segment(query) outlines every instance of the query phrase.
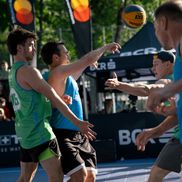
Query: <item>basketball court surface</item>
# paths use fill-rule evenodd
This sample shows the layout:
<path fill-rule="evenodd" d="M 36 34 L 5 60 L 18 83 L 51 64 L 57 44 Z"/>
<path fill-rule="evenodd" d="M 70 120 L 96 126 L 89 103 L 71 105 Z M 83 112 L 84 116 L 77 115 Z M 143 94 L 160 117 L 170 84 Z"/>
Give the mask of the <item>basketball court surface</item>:
<path fill-rule="evenodd" d="M 146 182 L 149 174 L 150 169 L 154 161 L 153 159 L 143 159 L 141 160 L 128 160 L 118 161 L 110 163 L 99 163 L 98 166 L 98 172 L 96 182 Z M 18 168 L 0 168 L 0 182 L 16 182 L 19 174 L 20 169 Z M 34 182 L 48 182 L 47 177 L 42 168 L 40 166 L 33 181 Z M 171 173 L 165 178 L 164 182 L 181 182 L 180 178 L 180 174 L 175 173 Z"/>

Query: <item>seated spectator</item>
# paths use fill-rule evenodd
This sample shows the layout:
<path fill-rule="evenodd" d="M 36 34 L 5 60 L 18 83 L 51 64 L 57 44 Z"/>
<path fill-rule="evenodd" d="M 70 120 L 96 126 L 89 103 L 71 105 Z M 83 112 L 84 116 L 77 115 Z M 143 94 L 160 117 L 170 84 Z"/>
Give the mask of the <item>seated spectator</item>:
<path fill-rule="evenodd" d="M 6 119 L 5 115 L 4 110 L 3 108 L 0 108 L 0 121 L 5 121 Z"/>
<path fill-rule="evenodd" d="M 1 114 L 1 117 L 0 118 L 4 118 L 2 119 L 5 120 L 10 121 L 12 118 L 10 111 L 6 104 L 6 99 L 2 97 L 0 97 L 0 106 L 1 112 L 0 110 Z"/>
<path fill-rule="evenodd" d="M 9 97 L 9 89 L 5 89 L 7 88 L 5 87 L 5 85 L 6 87 L 5 82 L 7 82 L 7 80 L 0 80 L 0 97 L 6 98 L 6 101 Z"/>
<path fill-rule="evenodd" d="M 2 61 L 0 64 L 0 80 L 8 80 L 9 68 L 8 62 L 6 61 Z"/>
<path fill-rule="evenodd" d="M 6 114 L 8 118 L 13 119 L 14 119 L 15 116 L 11 101 L 9 95 L 9 87 L 8 80 L 0 80 L 0 99 L 1 97 L 5 99 L 6 103 L 5 105 L 7 106 L 5 107 L 9 109 L 10 116 L 9 118 L 9 114 Z"/>

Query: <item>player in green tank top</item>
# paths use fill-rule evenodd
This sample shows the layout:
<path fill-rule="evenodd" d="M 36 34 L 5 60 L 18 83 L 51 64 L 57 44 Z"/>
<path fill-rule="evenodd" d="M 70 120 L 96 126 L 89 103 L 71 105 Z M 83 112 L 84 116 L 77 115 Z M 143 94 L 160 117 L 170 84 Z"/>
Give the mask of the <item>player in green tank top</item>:
<path fill-rule="evenodd" d="M 49 84 L 42 78 L 41 72 L 28 64 L 34 59 L 36 35 L 35 34 L 23 29 L 19 28 L 10 32 L 7 40 L 8 50 L 14 59 L 14 63 L 10 71 L 9 77 L 10 91 L 10 95 L 15 113 L 15 130 L 20 143 L 20 156 L 21 174 L 17 182 L 24 182 L 26 181 L 31 182 L 36 171 L 39 161 L 47 174 L 50 182 L 58 182 L 63 181 L 63 175 L 60 163 L 60 150 L 55 136 L 50 126 L 49 121 L 51 114 L 51 106 L 50 102 L 72 122 L 79 127 L 83 134 L 91 138 L 96 134 L 89 128 L 94 126 L 86 121 L 82 121 L 77 118 Z"/>
<path fill-rule="evenodd" d="M 18 83 L 17 85 L 16 76 L 16 72 L 22 67 L 26 65 L 26 62 L 20 61 L 19 61 L 12 66 L 9 76 L 10 94 L 14 110 L 15 110 L 16 116 L 16 122 L 15 124 L 16 134 L 19 139 L 20 144 L 22 148 L 28 149 L 32 148 L 48 141 L 54 138 L 55 138 L 55 136 L 50 125 L 49 124 L 49 120 L 51 116 L 51 106 L 50 102 L 46 97 L 32 89 L 30 90 L 23 89 Z"/>

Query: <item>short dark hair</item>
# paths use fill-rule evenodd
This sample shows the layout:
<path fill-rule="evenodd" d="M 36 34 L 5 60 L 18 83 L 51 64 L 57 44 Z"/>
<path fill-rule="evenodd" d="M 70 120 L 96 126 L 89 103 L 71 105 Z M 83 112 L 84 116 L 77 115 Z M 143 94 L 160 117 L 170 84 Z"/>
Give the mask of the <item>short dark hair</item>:
<path fill-rule="evenodd" d="M 60 50 L 58 46 L 60 45 L 64 45 L 64 43 L 62 42 L 58 42 L 53 41 L 46 43 L 42 48 L 41 52 L 41 56 L 44 62 L 48 65 L 52 64 L 52 58 L 53 54 L 56 54 L 60 56 Z"/>
<path fill-rule="evenodd" d="M 162 51 L 161 51 L 155 54 L 154 57 L 154 58 L 158 58 L 159 59 L 163 62 L 171 61 L 169 62 L 174 63 L 175 59 L 175 55 L 170 51 L 166 51 L 164 50 Z"/>
<path fill-rule="evenodd" d="M 5 103 L 6 103 L 6 99 L 2 97 L 0 97 L 0 104 Z"/>
<path fill-rule="evenodd" d="M 32 39 L 37 40 L 37 37 L 35 33 L 29 31 L 22 28 L 18 28 L 13 30 L 9 33 L 7 40 L 7 43 L 8 49 L 10 53 L 10 54 L 15 55 L 17 54 L 17 45 L 21 44 L 23 45 L 29 37 L 30 38 L 34 38 Z"/>
<path fill-rule="evenodd" d="M 182 1 L 180 0 L 170 0 L 164 3 L 156 9 L 155 14 L 154 13 L 155 18 L 157 18 L 161 16 L 165 16 L 172 20 L 177 21 L 181 21 L 182 19 Z"/>

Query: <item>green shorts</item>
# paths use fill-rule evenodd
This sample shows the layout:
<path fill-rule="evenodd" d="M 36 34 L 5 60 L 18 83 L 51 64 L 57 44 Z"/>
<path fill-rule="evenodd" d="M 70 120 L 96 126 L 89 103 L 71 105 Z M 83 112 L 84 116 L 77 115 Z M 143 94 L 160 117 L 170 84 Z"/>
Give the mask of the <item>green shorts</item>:
<path fill-rule="evenodd" d="M 43 161 L 53 157 L 56 155 L 49 149 L 51 148 L 48 148 L 42 152 L 38 157 L 39 161 Z"/>
<path fill-rule="evenodd" d="M 25 162 L 37 162 L 45 160 L 50 158 L 54 156 L 60 157 L 61 155 L 59 147 L 56 139 L 54 139 L 47 142 L 30 149 L 28 149 L 22 148 L 20 145 L 20 161 Z"/>

